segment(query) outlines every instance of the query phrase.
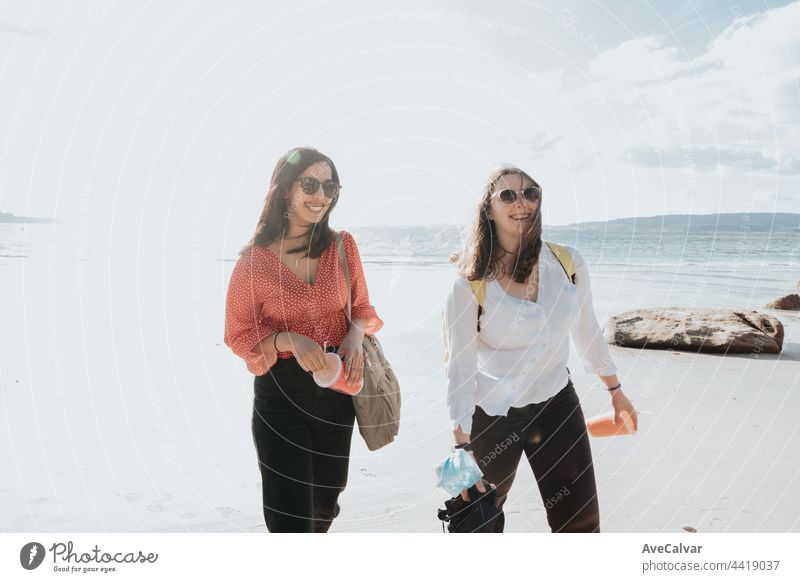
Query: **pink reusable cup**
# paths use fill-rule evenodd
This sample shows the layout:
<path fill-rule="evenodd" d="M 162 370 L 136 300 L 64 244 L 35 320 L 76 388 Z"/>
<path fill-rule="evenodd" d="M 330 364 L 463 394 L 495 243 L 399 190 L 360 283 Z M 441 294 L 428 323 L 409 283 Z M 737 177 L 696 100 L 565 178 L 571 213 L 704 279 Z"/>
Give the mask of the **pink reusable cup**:
<path fill-rule="evenodd" d="M 622 422 L 618 425 L 614 425 L 614 413 L 600 415 L 587 420 L 586 423 L 589 433 L 594 437 L 601 437 L 623 435 L 636 434 L 633 424 L 633 420 L 627 412 L 623 411 L 620 414 Z"/>
<path fill-rule="evenodd" d="M 326 351 L 325 356 L 328 365 L 323 369 L 313 373 L 313 377 L 316 383 L 321 387 L 326 387 L 344 393 L 352 395 L 358 394 L 361 390 L 363 386 L 363 379 L 356 385 L 351 385 L 346 383 L 346 370 L 343 362 L 338 355 Z"/>

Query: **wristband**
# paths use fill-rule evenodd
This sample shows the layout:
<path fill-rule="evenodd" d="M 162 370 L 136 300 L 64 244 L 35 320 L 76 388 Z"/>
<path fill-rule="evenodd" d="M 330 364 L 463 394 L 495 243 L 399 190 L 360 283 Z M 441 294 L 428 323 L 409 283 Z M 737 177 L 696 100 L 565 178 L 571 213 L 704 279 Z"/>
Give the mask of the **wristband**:
<path fill-rule="evenodd" d="M 616 386 L 608 388 L 606 389 L 610 392 L 612 392 L 620 388 L 621 388 L 621 383 L 618 383 Z"/>
<path fill-rule="evenodd" d="M 463 449 L 467 451 L 471 451 L 472 449 L 471 442 L 466 442 L 468 443 L 464 443 L 456 444 L 454 448 L 457 449 Z"/>

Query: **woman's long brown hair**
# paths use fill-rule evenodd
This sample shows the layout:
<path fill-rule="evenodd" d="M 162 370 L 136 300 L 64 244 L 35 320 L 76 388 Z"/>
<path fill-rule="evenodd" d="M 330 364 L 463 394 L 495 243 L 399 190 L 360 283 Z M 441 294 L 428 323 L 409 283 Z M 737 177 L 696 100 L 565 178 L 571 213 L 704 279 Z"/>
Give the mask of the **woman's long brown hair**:
<path fill-rule="evenodd" d="M 284 236 L 289 224 L 289 208 L 286 198 L 295 180 L 309 167 L 318 162 L 325 162 L 330 166 L 333 180 L 339 183 L 339 176 L 336 167 L 330 158 L 317 150 L 309 147 L 298 147 L 288 151 L 279 159 L 273 171 L 263 208 L 254 233 L 249 242 L 239 251 L 242 255 L 254 246 L 267 246 L 280 237 Z M 329 215 L 338 202 L 338 194 L 331 202 L 326 213 L 318 223 L 310 225 L 309 230 L 300 237 L 304 243 L 285 252 L 291 254 L 304 252 L 309 258 L 317 258 L 329 246 L 334 234 L 333 230 L 329 227 Z"/>
<path fill-rule="evenodd" d="M 488 212 L 491 202 L 491 197 L 498 181 L 501 177 L 509 175 L 518 175 L 530 181 L 534 186 L 538 186 L 537 182 L 523 170 L 510 166 L 505 166 L 492 173 L 484 189 L 482 198 L 477 208 L 477 216 L 467 239 L 466 247 L 458 259 L 460 271 L 470 280 L 478 280 L 483 279 L 492 280 L 498 277 L 501 266 L 500 260 L 504 253 L 498 244 L 494 221 L 489 218 Z M 530 275 L 538 259 L 542 244 L 542 200 L 541 198 L 534 219 L 530 226 L 522 235 L 518 254 L 515 259 L 513 278 L 517 283 L 523 283 Z"/>

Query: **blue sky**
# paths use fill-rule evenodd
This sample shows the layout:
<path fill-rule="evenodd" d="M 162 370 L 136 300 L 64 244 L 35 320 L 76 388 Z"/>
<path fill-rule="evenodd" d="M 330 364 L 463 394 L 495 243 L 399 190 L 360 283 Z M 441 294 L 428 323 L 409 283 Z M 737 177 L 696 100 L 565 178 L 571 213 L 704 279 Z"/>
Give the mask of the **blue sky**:
<path fill-rule="evenodd" d="M 318 146 L 337 162 L 345 187 L 333 223 L 340 227 L 367 224 L 425 224 L 463 221 L 471 212 L 487 174 L 500 163 L 514 163 L 533 173 L 543 185 L 545 221 L 554 224 L 660 214 L 763 211 L 800 212 L 799 94 L 800 2 L 504 2 L 455 1 L 394 3 L 310 2 L 263 6 L 257 2 L 164 4 L 97 0 L 82 4 L 6 2 L 0 21 L 0 210 L 26 215 L 51 216 L 103 233 L 106 228 L 192 233 L 218 225 L 231 247 L 241 243 L 252 230 L 275 159 L 285 150 L 300 143 Z"/>
<path fill-rule="evenodd" d="M 678 46 L 685 55 L 693 57 L 702 53 L 713 39 L 733 22 L 734 18 L 760 13 L 789 4 L 787 1 L 741 1 L 713 0 L 637 2 L 632 10 L 633 3 L 620 0 L 597 3 L 577 2 L 574 7 L 596 5 L 597 14 L 606 15 L 595 20 L 597 37 L 603 39 L 604 48 L 610 48 L 634 36 L 666 36 L 670 43 Z"/>

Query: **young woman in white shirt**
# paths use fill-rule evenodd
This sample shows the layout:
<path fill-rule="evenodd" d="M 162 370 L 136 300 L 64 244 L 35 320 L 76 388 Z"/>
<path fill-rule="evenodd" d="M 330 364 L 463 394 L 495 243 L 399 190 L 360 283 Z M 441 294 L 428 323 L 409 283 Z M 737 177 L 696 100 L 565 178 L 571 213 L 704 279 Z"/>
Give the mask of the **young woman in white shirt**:
<path fill-rule="evenodd" d="M 621 422 L 620 413 L 626 410 L 638 425 L 637 413 L 621 388 L 608 347 L 603 338 L 593 310 L 588 268 L 580 253 L 568 246 L 575 270 L 574 283 L 552 250 L 542 240 L 541 188 L 525 171 L 507 166 L 493 173 L 485 187 L 474 228 L 466 248 L 459 254 L 459 272 L 446 302 L 445 323 L 448 357 L 448 405 L 456 444 L 471 450 L 486 479 L 495 486 L 498 507 L 505 502 L 523 454 L 533 470 L 552 532 L 600 532 L 599 508 L 591 451 L 582 410 L 566 366 L 569 353 L 569 336 L 573 338 L 587 372 L 595 373 L 607 388 L 617 422 Z M 485 296 L 479 316 L 479 303 L 469 281 L 485 280 Z M 495 530 L 502 533 L 505 520 L 499 519 Z"/>

